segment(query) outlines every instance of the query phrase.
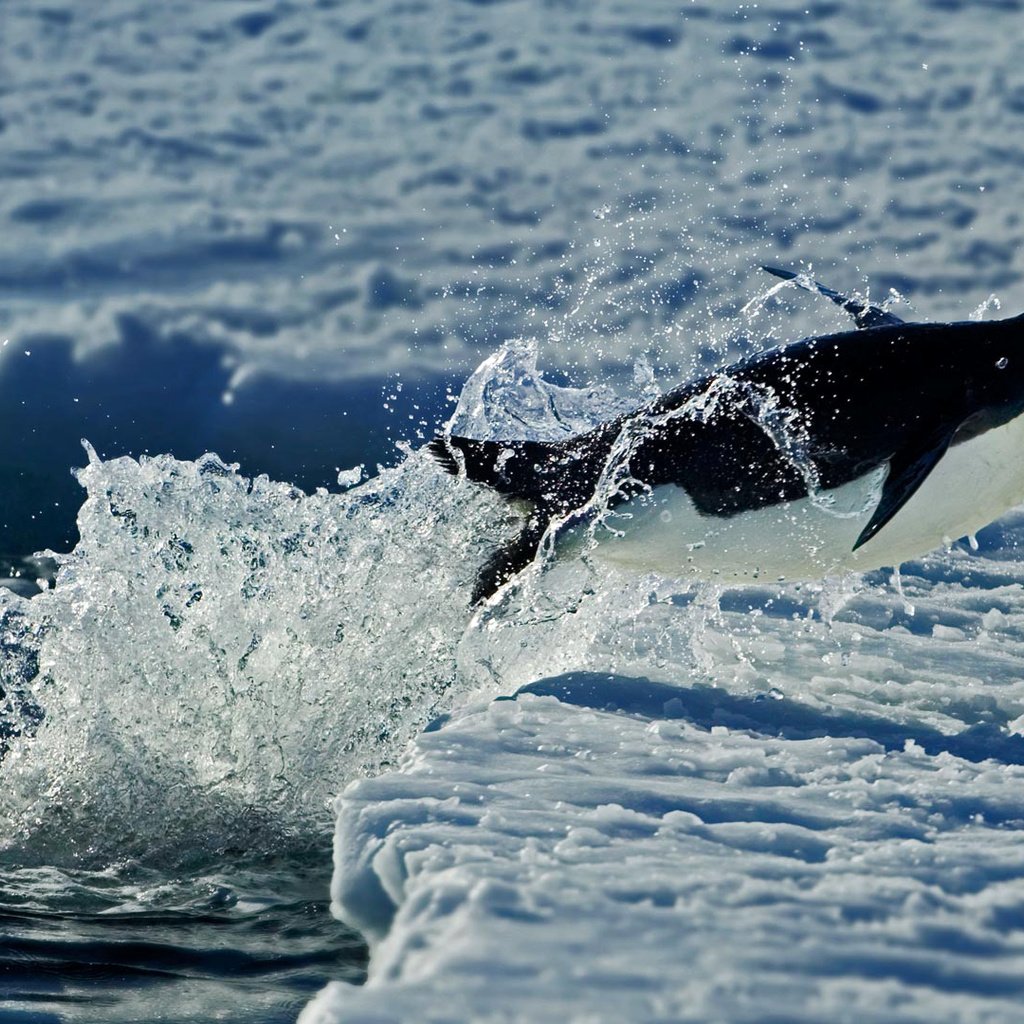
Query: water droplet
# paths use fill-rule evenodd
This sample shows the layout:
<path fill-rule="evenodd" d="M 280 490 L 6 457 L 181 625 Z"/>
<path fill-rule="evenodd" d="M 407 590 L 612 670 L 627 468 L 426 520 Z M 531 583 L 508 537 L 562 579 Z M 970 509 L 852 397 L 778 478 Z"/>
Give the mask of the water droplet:
<path fill-rule="evenodd" d="M 337 482 L 339 486 L 346 488 L 354 486 L 362 480 L 365 466 L 361 464 L 350 469 L 338 471 Z"/>

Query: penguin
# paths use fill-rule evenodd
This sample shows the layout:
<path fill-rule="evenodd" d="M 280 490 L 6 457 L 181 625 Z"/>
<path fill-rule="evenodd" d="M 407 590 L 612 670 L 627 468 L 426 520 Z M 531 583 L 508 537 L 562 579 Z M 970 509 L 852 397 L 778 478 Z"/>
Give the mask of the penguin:
<path fill-rule="evenodd" d="M 533 561 L 546 537 L 559 555 L 589 546 L 593 557 L 629 570 L 734 581 L 815 579 L 838 572 L 898 565 L 989 524 L 1024 497 L 1024 316 L 985 322 L 907 323 L 880 306 L 846 296 L 793 271 L 764 267 L 769 272 L 823 295 L 853 316 L 856 329 L 785 343 L 684 383 L 655 400 L 562 442 L 480 440 L 443 433 L 428 444 L 429 452 L 444 471 L 492 488 L 520 504 L 527 517 L 519 535 L 496 551 L 477 576 L 472 601 L 486 601 Z"/>

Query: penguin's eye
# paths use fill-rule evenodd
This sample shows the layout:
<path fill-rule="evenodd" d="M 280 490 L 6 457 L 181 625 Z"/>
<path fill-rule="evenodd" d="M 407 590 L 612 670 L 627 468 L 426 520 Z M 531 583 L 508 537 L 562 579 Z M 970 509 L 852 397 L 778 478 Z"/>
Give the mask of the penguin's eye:
<path fill-rule="evenodd" d="M 1008 364 L 1008 359 L 1005 357 L 1001 357 L 996 361 L 995 366 L 1000 369 L 1005 369 Z"/>

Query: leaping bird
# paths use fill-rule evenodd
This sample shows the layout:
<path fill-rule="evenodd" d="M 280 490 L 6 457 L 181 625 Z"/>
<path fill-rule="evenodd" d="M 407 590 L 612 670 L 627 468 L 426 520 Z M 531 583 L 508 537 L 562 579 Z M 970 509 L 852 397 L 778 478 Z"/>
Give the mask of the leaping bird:
<path fill-rule="evenodd" d="M 524 503 L 529 515 L 520 535 L 495 553 L 478 575 L 473 602 L 488 598 L 531 562 L 549 529 L 559 551 L 592 536 L 595 557 L 627 568 L 737 580 L 819 578 L 831 572 L 893 566 L 979 529 L 1024 499 L 1024 316 L 989 322 L 908 323 L 877 305 L 842 295 L 802 275 L 767 267 L 767 271 L 830 298 L 853 316 L 858 330 L 809 338 L 767 350 L 682 385 L 634 411 L 563 442 L 489 441 L 440 434 L 428 447 L 440 466 Z"/>

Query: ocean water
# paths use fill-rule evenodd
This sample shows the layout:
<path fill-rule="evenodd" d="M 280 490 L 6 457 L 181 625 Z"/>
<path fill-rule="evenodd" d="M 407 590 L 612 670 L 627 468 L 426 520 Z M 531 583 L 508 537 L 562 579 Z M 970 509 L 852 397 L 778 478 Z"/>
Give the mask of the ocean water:
<path fill-rule="evenodd" d="M 359 984 L 365 975 L 365 945 L 357 934 L 340 927 L 329 915 L 324 892 L 323 855 L 244 862 L 243 858 L 229 858 L 224 869 L 170 873 L 125 860 L 95 871 L 67 870 L 51 867 L 5 871 L 0 890 L 0 997 L 5 1021 L 292 1021 L 329 974 Z"/>
<path fill-rule="evenodd" d="M 290 1020 L 330 980 L 309 1019 L 445 1018 L 445 992 L 460 994 L 463 1019 L 533 1019 L 576 1011 L 564 982 L 582 964 L 650 1000 L 636 1019 L 755 1019 L 759 993 L 794 992 L 820 1014 L 861 1006 L 863 1019 L 1012 1019 L 1013 983 L 980 970 L 984 951 L 1016 964 L 1018 880 L 1006 850 L 1024 814 L 1006 794 L 1020 768 L 1019 521 L 1014 518 L 905 572 L 828 582 L 813 592 L 719 591 L 545 563 L 500 606 L 475 615 L 466 600 L 476 568 L 516 521 L 504 504 L 440 474 L 417 450 L 446 420 L 482 436 L 558 436 L 766 343 L 845 326 L 842 313 L 791 287 L 773 292 L 760 263 L 807 268 L 832 285 L 890 301 L 906 319 L 964 319 L 1023 311 L 1024 81 L 1018 0 L 735 4 L 552 0 L 74 3 L 11 0 L 0 6 L 0 605 L 0 1013 L 11 1021 Z M 820 899 L 839 919 L 867 923 L 856 951 L 797 915 L 809 953 L 787 986 L 764 944 L 741 958 L 743 984 L 702 960 L 694 991 L 651 951 L 652 976 L 602 955 L 564 924 L 570 915 L 616 934 L 734 944 L 742 934 L 771 935 L 770 919 L 722 914 L 732 885 L 810 891 L 810 882 L 745 854 L 816 857 L 815 808 L 753 790 L 791 780 L 864 804 L 863 832 L 822 825 L 839 857 L 885 866 L 908 912 L 882 923 L 885 900 L 839 884 Z M 669 805 L 721 826 L 722 850 L 739 858 L 693 915 L 675 922 L 650 909 L 686 903 L 666 864 L 705 853 L 690 819 L 651 817 Z M 606 772 L 568 799 L 558 755 L 591 729 Z M 750 791 L 714 823 L 688 787 L 717 781 L 721 757 Z M 521 1007 L 472 954 L 473 945 L 531 978 L 553 973 Z M 477 778 L 484 826 L 464 840 L 457 793 Z M 616 878 L 613 914 L 597 892 L 610 863 L 634 858 L 637 886 Z M 670 798 L 631 798 L 656 776 L 696 780 Z M 338 813 L 333 905 L 349 926 L 327 913 L 333 814 Z M 647 762 L 637 745 L 652 734 L 681 749 Z M 564 864 L 541 827 L 572 831 Z M 549 754 L 533 764 L 507 738 L 519 735 Z M 513 922 L 556 918 L 542 942 Z M 552 895 L 572 862 L 580 871 L 563 903 Z M 933 771 L 965 791 L 943 805 Z M 509 779 L 554 772 L 543 793 Z M 972 861 L 971 839 L 994 850 L 991 863 Z M 923 809 L 899 811 L 901 785 Z"/>

